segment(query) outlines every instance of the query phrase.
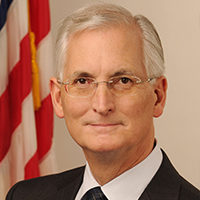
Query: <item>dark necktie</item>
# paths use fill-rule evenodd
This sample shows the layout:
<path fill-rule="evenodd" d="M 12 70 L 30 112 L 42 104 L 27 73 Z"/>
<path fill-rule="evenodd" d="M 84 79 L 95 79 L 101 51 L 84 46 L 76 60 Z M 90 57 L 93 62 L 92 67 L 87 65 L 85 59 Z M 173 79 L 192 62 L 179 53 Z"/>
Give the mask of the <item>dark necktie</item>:
<path fill-rule="evenodd" d="M 87 191 L 83 197 L 82 196 L 81 200 L 108 200 L 104 194 L 103 193 L 100 187 L 97 187 L 93 188 Z"/>

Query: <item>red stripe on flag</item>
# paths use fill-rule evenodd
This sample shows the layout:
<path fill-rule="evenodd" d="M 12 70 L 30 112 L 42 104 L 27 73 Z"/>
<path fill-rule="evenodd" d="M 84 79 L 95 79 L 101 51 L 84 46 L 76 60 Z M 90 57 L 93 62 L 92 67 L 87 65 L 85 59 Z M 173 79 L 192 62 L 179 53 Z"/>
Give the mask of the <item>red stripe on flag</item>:
<path fill-rule="evenodd" d="M 49 4 L 48 0 L 29 0 L 30 4 L 30 12 L 31 30 L 35 33 L 36 39 L 36 46 L 38 46 L 39 42 L 47 35 L 50 29 L 50 17 L 49 8 Z"/>
<path fill-rule="evenodd" d="M 0 98 L 0 111 L 1 109 L 0 116 L 0 161 L 3 159 L 7 152 L 9 148 L 11 142 L 11 138 L 12 134 L 17 127 L 21 122 L 21 117 L 22 103 L 26 96 L 30 93 L 31 89 L 31 61 L 30 50 L 29 52 L 30 46 L 29 35 L 26 35 L 20 43 L 20 60 L 13 69 L 9 75 L 9 82 L 7 87 L 5 91 L 1 97 Z"/>
<path fill-rule="evenodd" d="M 33 158 L 27 163 L 25 171 L 25 178 L 32 177 L 31 172 L 34 167 L 32 166 L 35 166 L 41 162 L 45 159 L 45 156 L 51 148 L 53 135 L 53 109 L 50 95 L 48 95 L 45 99 L 41 99 L 41 106 L 39 110 L 35 111 L 35 118 L 37 137 L 37 151 Z M 50 23 L 49 4 L 48 0 L 29 0 L 30 10 L 30 17 L 31 31 L 34 32 L 35 36 L 35 42 L 37 48 L 39 46 L 38 45 L 45 37 L 49 32 L 50 30 Z M 40 69 L 45 66 L 41 66 L 39 62 L 37 63 Z M 40 85 L 40 88 L 42 88 L 42 85 Z M 42 76 L 41 79 L 43 78 Z"/>
<path fill-rule="evenodd" d="M 52 116 L 53 111 L 51 99 L 50 95 L 49 95 L 43 100 L 41 108 L 37 111 L 35 112 L 37 133 L 37 151 L 34 155 L 28 162 L 26 165 L 25 170 L 25 179 L 27 179 L 39 176 L 40 174 L 39 169 L 39 165 L 38 167 L 39 162 L 45 155 L 49 150 L 52 144 L 53 130 L 53 114 Z"/>
<path fill-rule="evenodd" d="M 25 177 L 23 178 L 27 179 L 34 178 L 40 176 L 38 161 L 38 156 L 36 152 L 31 158 L 27 164 L 26 163 L 25 170 Z"/>
<path fill-rule="evenodd" d="M 50 95 L 49 95 L 44 99 L 42 99 L 42 103 L 40 108 L 39 110 L 35 112 L 36 126 L 37 133 L 38 155 L 39 160 L 42 161 L 43 158 L 51 148 L 53 135 L 53 109 Z M 35 41 L 37 47 L 38 45 L 43 38 L 49 33 L 50 29 L 50 20 L 49 5 L 49 1 L 47 0 L 29 0 L 31 11 L 30 9 L 31 30 L 34 32 L 35 36 Z M 38 63 L 39 68 L 41 68 L 44 66 L 40 66 L 40 63 Z"/>
<path fill-rule="evenodd" d="M 49 150 L 52 144 L 53 132 L 53 109 L 52 105 L 51 96 L 49 95 L 42 101 L 42 105 L 39 110 L 35 112 L 36 122 L 37 137 L 38 147 L 38 153 L 39 159 L 40 161 L 43 157 Z"/>

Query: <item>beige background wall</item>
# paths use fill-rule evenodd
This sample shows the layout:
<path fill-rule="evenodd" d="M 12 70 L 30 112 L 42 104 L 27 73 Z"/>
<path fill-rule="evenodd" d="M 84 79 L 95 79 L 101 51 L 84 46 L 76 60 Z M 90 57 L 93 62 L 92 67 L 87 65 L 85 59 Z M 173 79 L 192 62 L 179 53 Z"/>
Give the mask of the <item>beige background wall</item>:
<path fill-rule="evenodd" d="M 165 111 L 161 118 L 155 119 L 156 135 L 161 146 L 167 153 L 173 163 L 181 174 L 200 189 L 200 100 L 200 14 L 200 0 L 146 0 L 109 0 L 105 2 L 117 3 L 129 9 L 134 14 L 142 14 L 148 17 L 156 27 L 160 35 L 164 48 L 166 64 L 166 73 L 169 83 L 167 103 Z M 80 150 L 70 137 L 67 132 L 63 121 L 55 117 L 55 148 L 58 166 L 58 171 L 69 169 L 80 165 L 84 163 L 84 157 Z M 52 28 L 55 29 L 59 20 L 76 9 L 95 0 L 50 0 L 52 23 Z"/>

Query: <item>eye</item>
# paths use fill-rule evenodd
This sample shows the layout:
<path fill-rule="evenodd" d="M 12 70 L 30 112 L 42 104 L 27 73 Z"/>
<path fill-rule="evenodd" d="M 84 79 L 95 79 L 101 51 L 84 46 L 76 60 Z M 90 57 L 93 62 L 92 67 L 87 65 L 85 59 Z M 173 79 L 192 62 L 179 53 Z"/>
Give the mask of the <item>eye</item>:
<path fill-rule="evenodd" d="M 118 76 L 120 77 L 116 77 L 111 80 L 110 87 L 118 91 L 128 90 L 132 89 L 132 87 L 136 84 L 137 84 L 139 79 L 137 77 L 131 76 Z"/>
<path fill-rule="evenodd" d="M 72 84 L 70 84 L 77 88 L 85 88 L 90 86 L 92 82 L 93 84 L 94 80 L 90 78 L 80 77 L 81 78 L 76 78 L 73 82 L 72 80 Z"/>
<path fill-rule="evenodd" d="M 120 80 L 121 83 L 126 84 L 130 82 L 130 83 L 133 82 L 130 78 L 126 77 L 121 77 Z"/>
<path fill-rule="evenodd" d="M 111 79 L 111 82 L 112 80 L 111 85 L 122 85 L 120 86 L 124 85 L 123 86 L 127 85 L 131 85 L 134 84 L 134 80 L 130 77 L 124 76 L 120 76 L 118 77 L 113 77 L 115 78 Z"/>
<path fill-rule="evenodd" d="M 134 82 L 131 78 L 130 76 L 130 78 L 126 76 L 118 76 L 120 77 L 116 77 L 112 79 L 112 81 L 110 85 L 113 89 L 120 90 L 120 91 L 125 90 L 131 89 L 131 88 L 134 84 Z"/>
<path fill-rule="evenodd" d="M 85 78 L 77 78 L 79 79 L 75 79 L 73 83 L 76 84 L 86 84 L 87 83 L 87 79 Z"/>

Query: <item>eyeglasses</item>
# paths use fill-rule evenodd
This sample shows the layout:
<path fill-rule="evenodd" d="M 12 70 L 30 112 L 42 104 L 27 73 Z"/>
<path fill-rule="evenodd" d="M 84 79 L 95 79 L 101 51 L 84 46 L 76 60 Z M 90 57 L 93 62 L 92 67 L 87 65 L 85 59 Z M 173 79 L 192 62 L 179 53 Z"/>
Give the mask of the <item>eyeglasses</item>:
<path fill-rule="evenodd" d="M 133 89 L 136 85 L 151 81 L 156 78 L 149 78 L 145 80 L 143 80 L 135 76 L 129 75 L 122 75 L 124 76 L 119 76 L 111 78 L 109 81 L 98 81 L 100 82 L 95 81 L 95 79 L 88 77 L 80 77 L 76 78 L 73 80 L 69 80 L 65 82 L 60 81 L 59 79 L 57 80 L 59 84 L 65 85 L 65 89 L 68 95 L 74 97 L 88 97 L 92 96 L 95 92 L 99 84 L 106 84 L 112 94 L 116 96 L 120 96 L 131 93 Z"/>

